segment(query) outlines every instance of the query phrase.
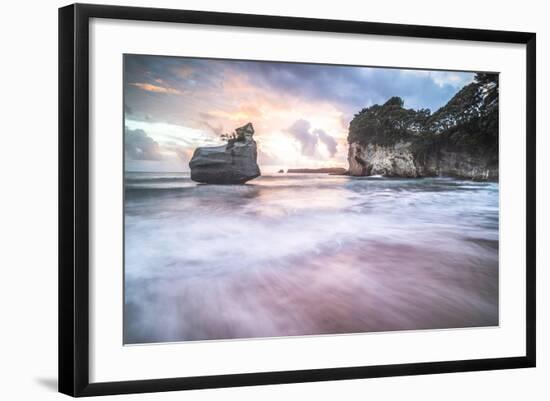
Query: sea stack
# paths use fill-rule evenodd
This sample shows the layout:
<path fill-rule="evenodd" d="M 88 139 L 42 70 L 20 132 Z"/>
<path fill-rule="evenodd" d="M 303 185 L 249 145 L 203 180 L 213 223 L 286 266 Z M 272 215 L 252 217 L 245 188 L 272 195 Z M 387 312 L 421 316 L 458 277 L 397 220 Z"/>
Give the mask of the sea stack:
<path fill-rule="evenodd" d="M 261 175 L 259 167 L 257 163 L 257 148 L 256 143 L 253 138 L 254 130 L 252 123 L 249 123 L 236 129 L 234 135 L 229 139 L 227 144 L 214 147 L 200 147 L 195 150 L 189 165 L 191 172 L 191 179 L 197 182 L 209 184 L 242 184 Z"/>

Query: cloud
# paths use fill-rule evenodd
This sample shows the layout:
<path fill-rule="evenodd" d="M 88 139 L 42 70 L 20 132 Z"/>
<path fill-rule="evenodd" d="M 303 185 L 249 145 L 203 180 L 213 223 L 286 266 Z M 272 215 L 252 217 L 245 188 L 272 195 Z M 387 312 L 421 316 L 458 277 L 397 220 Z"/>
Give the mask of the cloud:
<path fill-rule="evenodd" d="M 182 146 L 174 142 L 166 142 L 168 143 L 163 143 L 162 148 L 167 151 L 170 152 L 174 153 L 180 160 L 187 163 L 190 161 L 192 154 L 193 151 L 190 149 Z"/>
<path fill-rule="evenodd" d="M 392 96 L 399 96 L 403 98 L 407 107 L 417 108 L 428 108 L 434 111 L 445 104 L 462 86 L 472 80 L 474 73 L 454 71 L 436 71 L 297 63 L 224 60 L 138 55 L 133 55 L 125 57 L 125 78 L 127 87 L 155 93 L 184 94 L 177 103 L 172 99 L 153 99 L 145 97 L 138 91 L 128 91 L 125 98 L 134 111 L 135 116 L 152 115 L 153 120 L 188 125 L 195 120 L 197 113 L 208 110 L 221 112 L 218 118 L 238 120 L 266 118 L 258 110 L 274 99 L 284 107 L 290 108 L 296 103 L 323 103 L 330 104 L 344 115 L 351 116 L 364 107 L 383 103 Z M 244 100 L 255 107 L 249 108 L 243 107 Z"/>
<path fill-rule="evenodd" d="M 130 171 L 146 171 L 151 169 L 159 171 L 185 171 L 194 150 L 175 141 L 165 140 L 158 142 L 148 135 L 145 130 L 137 128 L 133 130 L 125 126 L 125 139 L 124 144 L 125 152 L 126 168 Z"/>
<path fill-rule="evenodd" d="M 223 131 L 223 127 L 221 124 L 217 125 L 213 125 L 213 124 L 207 121 L 202 121 L 202 122 L 211 132 L 217 136 L 221 136 L 224 132 Z"/>
<path fill-rule="evenodd" d="M 135 55 L 125 57 L 126 100 L 133 110 L 134 119 L 150 114 L 153 120 L 201 128 L 202 124 L 197 116 L 200 112 L 209 111 L 217 113 L 217 120 L 230 121 L 258 120 L 268 117 L 263 111 L 268 112 L 275 107 L 288 110 L 306 104 L 329 105 L 346 117 L 352 116 L 364 107 L 383 103 L 392 96 L 401 96 L 408 108 L 428 108 L 434 111 L 445 104 L 463 85 L 471 81 L 474 74 L 454 71 L 435 71 L 296 63 L 225 60 Z M 151 98 L 143 95 L 143 90 L 150 93 L 185 94 L 177 99 L 166 97 Z"/>
<path fill-rule="evenodd" d="M 312 157 L 318 155 L 318 146 L 319 142 L 323 144 L 329 153 L 331 158 L 334 157 L 337 151 L 337 143 L 336 139 L 321 129 L 316 129 L 312 130 L 310 122 L 303 119 L 299 119 L 294 122 L 286 131 L 296 140 L 300 143 L 302 155 Z"/>
<path fill-rule="evenodd" d="M 224 133 L 223 129 L 223 125 L 217 122 L 217 117 L 208 112 L 201 112 L 203 111 L 197 113 L 197 118 L 200 126 L 205 127 L 213 134 L 217 137 L 219 137 Z"/>
<path fill-rule="evenodd" d="M 444 88 L 446 86 L 451 86 L 455 88 L 455 89 L 459 89 L 473 81 L 473 74 L 454 71 L 437 71 L 415 70 L 403 70 L 400 72 L 404 75 L 409 75 L 417 77 L 428 77 L 436 84 L 441 88 Z"/>
<path fill-rule="evenodd" d="M 327 133 L 320 129 L 317 129 L 312 132 L 317 135 L 319 139 L 326 147 L 331 157 L 334 157 L 337 151 L 337 141 L 331 136 L 327 134 Z"/>
<path fill-rule="evenodd" d="M 289 167 L 318 166 L 346 162 L 348 123 L 361 108 L 383 103 L 393 96 L 403 97 L 407 108 L 428 108 L 434 111 L 445 104 L 463 85 L 471 81 L 474 74 L 451 71 L 436 71 L 297 63 L 249 61 L 137 55 L 126 55 L 124 59 L 124 77 L 125 125 L 131 130 L 142 130 L 157 146 L 135 136 L 143 141 L 139 147 L 129 149 L 128 155 L 134 157 L 163 158 L 162 163 L 170 160 L 173 166 L 198 146 L 214 146 L 220 143 L 220 135 L 250 121 L 256 129 L 255 138 L 261 148 L 258 156 L 262 164 L 279 164 Z M 152 165 L 159 162 L 146 162 Z"/>
<path fill-rule="evenodd" d="M 302 155 L 311 157 L 315 155 L 317 151 L 318 137 L 316 134 L 310 132 L 311 126 L 309 122 L 303 119 L 299 119 L 292 124 L 288 129 L 287 127 L 287 132 L 291 134 L 293 138 L 297 140 L 301 145 L 301 151 Z"/>
<path fill-rule="evenodd" d="M 172 94 L 181 95 L 184 93 L 183 92 L 179 90 L 174 88 L 161 86 L 147 83 L 130 83 L 130 85 L 149 92 L 159 93 Z M 159 81 L 158 79 L 154 81 Z"/>
<path fill-rule="evenodd" d="M 365 107 L 377 103 L 383 103 L 392 96 L 401 96 L 410 107 L 437 109 L 445 104 L 459 88 L 473 79 L 473 73 L 441 71 L 429 71 L 352 66 L 303 64 L 298 63 L 255 62 L 235 61 L 226 68 L 234 74 L 239 74 L 246 77 L 251 85 L 259 87 L 284 97 L 296 97 L 311 101 L 332 103 L 351 114 Z"/>
<path fill-rule="evenodd" d="M 194 72 L 192 67 L 189 65 L 184 65 L 176 69 L 176 71 L 175 71 L 177 75 L 184 79 L 187 79 L 191 77 L 193 73 Z"/>
<path fill-rule="evenodd" d="M 258 161 L 260 165 L 277 165 L 282 164 L 282 162 L 277 156 L 270 153 L 266 152 L 260 147 L 259 149 L 258 147 Z"/>
<path fill-rule="evenodd" d="M 125 136 L 124 145 L 126 157 L 131 160 L 162 160 L 162 155 L 159 144 L 145 133 L 145 131 L 138 129 L 132 130 L 125 127 Z"/>

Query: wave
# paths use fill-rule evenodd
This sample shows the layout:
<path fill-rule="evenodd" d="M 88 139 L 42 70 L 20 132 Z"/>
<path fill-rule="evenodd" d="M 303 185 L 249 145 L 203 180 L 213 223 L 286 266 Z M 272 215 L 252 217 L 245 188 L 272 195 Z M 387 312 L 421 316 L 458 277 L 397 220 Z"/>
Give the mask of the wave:
<path fill-rule="evenodd" d="M 349 177 L 307 177 L 289 179 L 285 177 L 261 177 L 249 184 L 236 186 L 200 185 L 186 178 L 174 182 L 152 181 L 147 188 L 127 187 L 125 213 L 125 342 L 130 343 L 340 333 L 427 328 L 460 327 L 498 324 L 498 185 L 439 179 L 369 179 Z"/>

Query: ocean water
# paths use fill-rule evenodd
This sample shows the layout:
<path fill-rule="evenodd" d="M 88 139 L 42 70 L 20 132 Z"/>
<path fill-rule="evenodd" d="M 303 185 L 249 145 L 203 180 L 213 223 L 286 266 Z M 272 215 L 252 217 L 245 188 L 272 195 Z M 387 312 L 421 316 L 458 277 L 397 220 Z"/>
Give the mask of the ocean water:
<path fill-rule="evenodd" d="M 187 173 L 125 173 L 125 267 L 124 343 L 130 344 L 142 343 L 370 332 L 474 327 L 498 325 L 498 184 L 456 180 L 448 178 L 400 179 L 307 174 L 281 174 L 262 176 L 244 185 L 231 186 L 205 185 L 192 182 Z"/>

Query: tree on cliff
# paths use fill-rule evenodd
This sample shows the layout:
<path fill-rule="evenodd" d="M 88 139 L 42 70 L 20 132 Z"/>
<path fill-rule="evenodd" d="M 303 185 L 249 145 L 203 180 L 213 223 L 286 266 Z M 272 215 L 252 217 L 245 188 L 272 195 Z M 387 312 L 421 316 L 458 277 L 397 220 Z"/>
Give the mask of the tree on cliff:
<path fill-rule="evenodd" d="M 358 113 L 354 117 L 350 124 L 348 142 L 369 143 L 383 145 L 406 139 L 413 137 L 421 133 L 428 117 L 430 116 L 430 109 L 413 110 L 404 108 L 404 101 L 399 97 L 392 97 L 382 105 L 376 105 L 363 109 Z"/>
<path fill-rule="evenodd" d="M 404 101 L 398 97 L 392 97 L 386 103 L 365 108 L 355 115 L 350 124 L 348 138 L 349 143 L 385 145 L 393 144 L 399 141 L 405 141 L 420 145 L 416 147 L 434 146 L 445 143 L 470 148 L 480 147 L 480 149 L 498 153 L 498 74 L 490 73 L 476 73 L 473 82 L 465 86 L 445 105 L 432 114 L 429 109 L 412 110 L 404 108 Z"/>
<path fill-rule="evenodd" d="M 227 133 L 220 135 L 221 139 L 226 141 L 230 144 L 237 142 L 245 142 L 248 136 L 250 140 L 254 133 L 254 129 L 251 123 L 247 123 L 247 124 L 243 126 L 238 128 L 231 133 Z"/>
<path fill-rule="evenodd" d="M 221 135 L 220 136 L 221 139 L 226 141 L 229 143 L 231 143 L 239 141 L 244 141 L 244 136 L 242 133 L 240 134 L 235 131 L 231 132 L 233 133 L 225 133 Z"/>

